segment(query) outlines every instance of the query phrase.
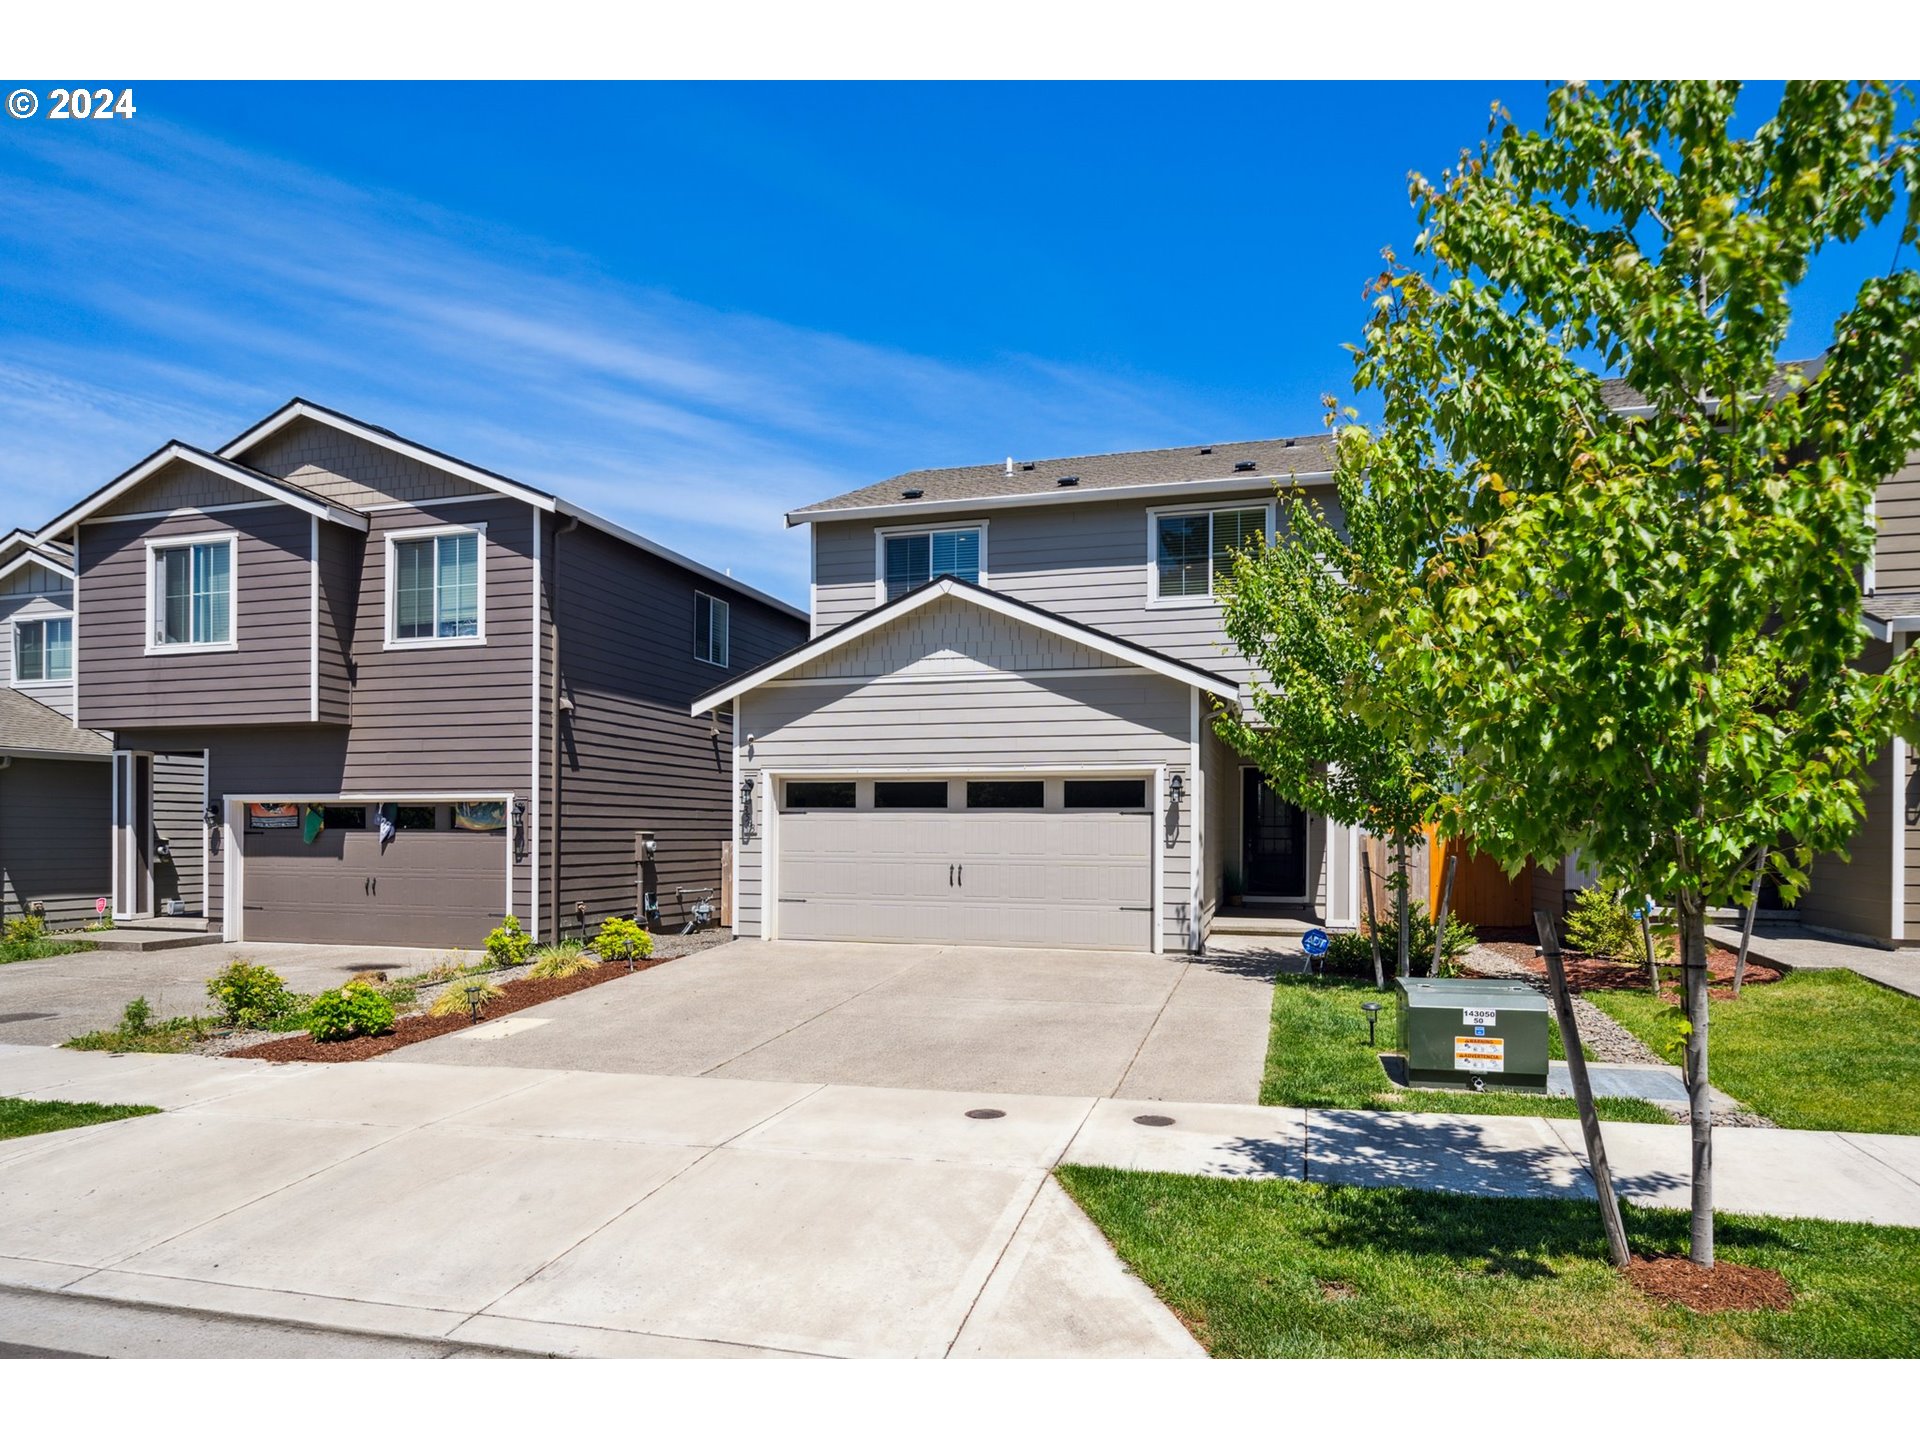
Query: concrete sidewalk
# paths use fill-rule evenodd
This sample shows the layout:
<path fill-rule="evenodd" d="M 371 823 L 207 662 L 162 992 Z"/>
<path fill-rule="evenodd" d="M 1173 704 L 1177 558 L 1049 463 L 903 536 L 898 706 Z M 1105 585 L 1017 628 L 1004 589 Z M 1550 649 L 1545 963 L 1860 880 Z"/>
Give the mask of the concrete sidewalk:
<path fill-rule="evenodd" d="M 1890 950 L 1864 943 L 1843 941 L 1819 935 L 1791 923 L 1757 921 L 1749 950 L 1750 957 L 1774 962 L 1792 970 L 1849 969 L 1873 982 L 1920 999 L 1920 951 L 1909 949 Z M 1709 926 L 1708 937 L 1726 948 L 1737 951 L 1741 936 L 1737 927 Z"/>
<path fill-rule="evenodd" d="M 527 1353 L 626 1356 L 1200 1356 L 1200 1348 L 1048 1176 L 1093 1106 L 1090 1099 L 938 1093 L 751 1081 L 406 1064 L 285 1066 L 181 1056 L 115 1056 L 0 1046 L 0 1094 L 161 1104 L 166 1114 L 0 1143 L 0 1287 Z"/>

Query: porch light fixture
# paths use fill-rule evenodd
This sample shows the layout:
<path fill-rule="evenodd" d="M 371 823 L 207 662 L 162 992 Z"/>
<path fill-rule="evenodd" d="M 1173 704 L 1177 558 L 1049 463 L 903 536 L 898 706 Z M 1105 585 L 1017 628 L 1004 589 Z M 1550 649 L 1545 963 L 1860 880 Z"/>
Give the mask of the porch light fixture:
<path fill-rule="evenodd" d="M 1369 1038 L 1368 1042 L 1370 1047 L 1375 1044 L 1375 1029 L 1378 1015 L 1382 1008 L 1381 1003 L 1369 1001 L 1362 1003 L 1360 1008 L 1365 1012 L 1369 1029 Z"/>
<path fill-rule="evenodd" d="M 1169 788 L 1170 798 L 1176 806 L 1183 801 L 1185 791 L 1183 774 L 1178 773 L 1171 775 Z"/>
<path fill-rule="evenodd" d="M 528 807 L 524 798 L 514 801 L 513 810 L 514 825 L 513 836 L 514 855 L 516 861 L 525 860 L 527 853 L 526 824 L 525 819 Z"/>

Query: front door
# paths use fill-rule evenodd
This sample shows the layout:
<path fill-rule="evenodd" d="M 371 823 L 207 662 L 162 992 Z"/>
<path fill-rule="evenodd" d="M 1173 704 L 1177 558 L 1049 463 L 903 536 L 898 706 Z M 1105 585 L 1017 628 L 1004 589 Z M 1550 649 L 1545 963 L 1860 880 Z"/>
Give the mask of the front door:
<path fill-rule="evenodd" d="M 1249 897 L 1305 902 L 1306 898 L 1307 856 L 1305 812 L 1276 794 L 1256 768 L 1243 768 L 1242 865 L 1244 892 Z"/>

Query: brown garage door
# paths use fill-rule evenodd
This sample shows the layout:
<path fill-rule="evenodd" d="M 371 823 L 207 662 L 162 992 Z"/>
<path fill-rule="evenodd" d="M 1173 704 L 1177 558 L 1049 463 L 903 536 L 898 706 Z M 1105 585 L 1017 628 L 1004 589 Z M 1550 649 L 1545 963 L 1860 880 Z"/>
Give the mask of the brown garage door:
<path fill-rule="evenodd" d="M 244 835 L 244 940 L 476 948 L 504 916 L 506 837 L 502 832 L 404 831 L 383 850 L 374 831 L 328 829 L 307 845 L 296 830 L 257 831 Z"/>

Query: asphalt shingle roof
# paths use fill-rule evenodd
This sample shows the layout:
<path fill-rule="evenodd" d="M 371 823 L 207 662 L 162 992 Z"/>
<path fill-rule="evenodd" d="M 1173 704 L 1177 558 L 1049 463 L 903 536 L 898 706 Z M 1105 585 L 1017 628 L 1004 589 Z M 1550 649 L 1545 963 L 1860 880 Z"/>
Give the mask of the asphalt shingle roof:
<path fill-rule="evenodd" d="M 78 758 L 105 758 L 112 754 L 112 743 L 107 736 L 86 728 L 77 728 L 63 715 L 10 687 L 0 687 L 0 755 L 48 755 Z"/>
<path fill-rule="evenodd" d="M 830 515 L 835 511 L 894 505 L 908 507 L 945 501 L 1035 495 L 1058 496 L 1062 501 L 1139 486 L 1325 473 L 1333 467 L 1333 443 L 1330 435 L 1310 436 L 1025 461 L 1016 458 L 1010 475 L 1004 461 L 981 465 L 911 471 L 790 512 L 790 523 Z M 1074 486 L 1062 486 L 1059 482 L 1065 475 L 1078 477 Z M 910 499 L 904 491 L 920 491 Z"/>
<path fill-rule="evenodd" d="M 1920 591 L 1882 591 L 1864 598 L 1862 604 L 1863 611 L 1869 618 L 1884 622 L 1908 618 L 1920 618 Z"/>

